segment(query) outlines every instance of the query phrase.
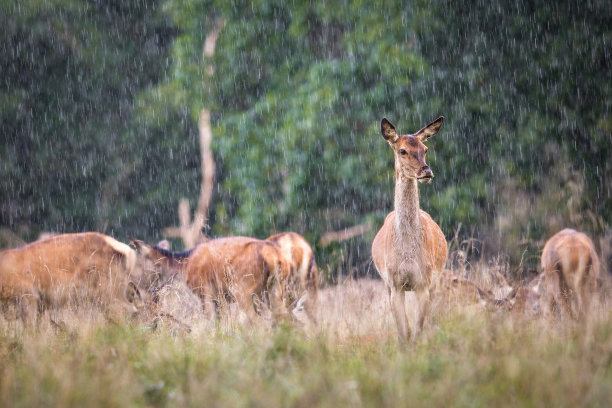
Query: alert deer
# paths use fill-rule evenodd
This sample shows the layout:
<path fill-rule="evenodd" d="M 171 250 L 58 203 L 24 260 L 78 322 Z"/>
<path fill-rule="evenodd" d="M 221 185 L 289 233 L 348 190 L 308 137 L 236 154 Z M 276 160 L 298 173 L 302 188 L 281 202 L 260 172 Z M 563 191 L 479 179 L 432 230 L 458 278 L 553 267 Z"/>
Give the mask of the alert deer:
<path fill-rule="evenodd" d="M 446 239 L 440 228 L 425 211 L 421 210 L 419 206 L 418 182 L 429 183 L 435 176 L 425 161 L 427 148 L 423 143 L 440 131 L 444 118 L 440 117 L 412 135 L 398 135 L 393 125 L 385 117 L 381 123 L 381 134 L 393 149 L 395 160 L 395 182 L 394 211 L 388 214 L 382 227 L 378 232 L 372 244 L 372 256 L 378 272 L 387 286 L 389 292 L 391 308 L 397 325 L 399 337 L 407 341 L 421 329 L 429 307 L 430 295 L 433 274 L 442 271 L 448 255 Z M 411 330 L 405 306 L 405 291 L 416 291 L 419 311 L 416 330 Z"/>
<path fill-rule="evenodd" d="M 289 262 L 290 270 L 287 285 L 287 294 L 289 303 L 297 305 L 296 309 L 303 307 L 309 319 L 312 323 L 316 323 L 316 307 L 318 295 L 318 270 L 313 251 L 308 242 L 300 235 L 294 232 L 283 232 L 267 238 L 267 240 L 276 244 L 279 246 L 282 254 Z"/>
<path fill-rule="evenodd" d="M 135 251 L 128 246 L 108 236 L 93 232 L 55 235 L 14 249 L 6 250 L 0 253 L 0 302 L 5 309 L 9 306 L 15 306 L 24 321 L 35 322 L 39 312 L 51 307 L 57 307 L 76 302 L 76 306 L 81 306 L 83 302 L 101 305 L 113 310 L 125 312 L 134 309 L 134 305 L 141 305 L 142 295 L 149 294 L 142 289 L 149 289 L 156 281 L 155 277 L 143 273 L 137 266 L 137 256 Z"/>
<path fill-rule="evenodd" d="M 566 312 L 571 318 L 583 320 L 589 310 L 591 298 L 596 294 L 597 281 L 600 267 L 599 260 L 592 241 L 586 234 L 570 229 L 564 229 L 556 234 L 547 241 L 544 247 L 541 259 L 541 266 L 547 299 L 546 311 L 550 312 L 551 305 L 555 306 L 562 315 Z"/>
<path fill-rule="evenodd" d="M 150 245 L 135 239 L 130 239 L 140 252 L 155 268 L 169 270 L 182 274 L 187 284 L 201 299 L 204 308 L 209 316 L 216 315 L 219 306 L 228 302 L 236 302 L 247 314 L 253 310 L 252 303 L 253 295 L 263 298 L 267 297 L 274 316 L 277 318 L 286 313 L 285 303 L 286 299 L 285 289 L 290 267 L 288 262 L 282 254 L 279 246 L 272 242 L 245 237 L 230 237 L 209 240 L 188 251 L 182 252 L 172 252 L 159 247 Z"/>

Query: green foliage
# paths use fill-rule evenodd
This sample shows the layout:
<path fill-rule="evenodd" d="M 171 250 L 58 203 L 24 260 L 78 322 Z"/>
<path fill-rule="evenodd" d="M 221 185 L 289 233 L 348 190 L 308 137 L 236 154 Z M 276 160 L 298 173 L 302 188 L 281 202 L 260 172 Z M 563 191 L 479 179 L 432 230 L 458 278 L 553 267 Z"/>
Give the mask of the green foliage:
<path fill-rule="evenodd" d="M 87 229 L 114 229 L 117 225 L 108 226 L 108 216 L 116 203 L 115 186 L 130 158 L 122 156 L 124 149 L 120 136 L 126 129 L 126 121 L 131 115 L 135 91 L 148 86 L 159 78 L 166 69 L 165 56 L 174 31 L 163 14 L 159 13 L 157 1 L 131 2 L 58 1 L 2 2 L 0 6 L 0 48 L 5 57 L 0 64 L 2 75 L 0 107 L 1 161 L 0 194 L 2 198 L 1 223 L 16 228 L 33 226 L 33 230 L 71 231 Z"/>
<path fill-rule="evenodd" d="M 132 4 L 71 1 L 2 3 L 0 47 L 10 57 L 0 62 L 4 79 L 0 101 L 2 143 L 0 222 L 7 227 L 66 231 L 97 229 L 117 234 L 159 239 L 160 229 L 176 223 L 176 207 L 180 197 L 198 198 L 200 171 L 196 126 L 202 107 L 211 110 L 217 175 L 207 235 L 243 234 L 264 237 L 281 230 L 298 230 L 314 244 L 324 232 L 370 221 L 377 228 L 393 205 L 393 156 L 378 132 L 380 119 L 386 115 L 402 133 L 411 133 L 440 115 L 447 117 L 442 131 L 430 141 L 429 163 L 436 175 L 434 183 L 420 188 L 422 206 L 439 222 L 449 238 L 458 227 L 486 241 L 493 252 L 509 252 L 513 263 L 517 261 L 524 241 L 535 251 L 546 236 L 567 225 L 600 235 L 612 223 L 612 160 L 611 84 L 607 77 L 612 64 L 608 46 L 612 39 L 612 10 L 603 1 L 550 4 L 543 2 L 480 2 L 471 7 L 446 0 L 401 2 L 345 1 L 340 5 L 322 2 L 291 4 L 281 1 L 154 1 Z M 357 265 L 366 265 L 373 233 L 341 245 Z M 225 22 L 212 59 L 203 56 L 204 38 L 221 21 Z M 333 250 L 324 252 L 326 262 L 336 263 Z"/>
<path fill-rule="evenodd" d="M 421 55 L 435 66 L 431 82 L 443 99 L 442 104 L 449 113 L 453 140 L 445 141 L 440 154 L 447 171 L 444 183 L 451 189 L 464 190 L 467 196 L 476 193 L 471 214 L 466 218 L 466 212 L 448 213 L 449 203 L 445 200 L 435 209 L 449 215 L 453 222 L 469 220 L 481 223 L 480 232 L 498 234 L 509 252 L 518 257 L 516 243 L 525 239 L 542 242 L 552 233 L 569 225 L 598 235 L 612 223 L 612 186 L 608 181 L 612 175 L 607 158 L 612 154 L 612 133 L 606 126 L 610 116 L 610 84 L 606 77 L 612 63 L 606 44 L 612 39 L 612 12 L 605 1 L 555 3 L 524 1 L 516 3 L 484 2 L 472 7 L 443 0 L 422 3 L 414 25 Z M 508 227 L 494 232 L 502 217 Z M 430 25 L 431 16 L 436 16 L 441 23 Z M 484 190 L 474 190 L 475 184 L 484 186 Z"/>

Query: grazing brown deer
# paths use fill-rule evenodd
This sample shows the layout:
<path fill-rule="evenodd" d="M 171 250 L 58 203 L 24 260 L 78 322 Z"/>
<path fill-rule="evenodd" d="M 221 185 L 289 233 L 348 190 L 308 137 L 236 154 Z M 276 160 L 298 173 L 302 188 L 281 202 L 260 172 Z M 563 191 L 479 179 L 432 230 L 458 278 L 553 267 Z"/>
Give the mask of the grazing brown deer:
<path fill-rule="evenodd" d="M 128 246 L 108 236 L 93 232 L 55 235 L 14 249 L 6 250 L 0 253 L 0 303 L 5 307 L 14 305 L 24 321 L 34 321 L 39 312 L 51 307 L 58 307 L 72 302 L 79 307 L 84 301 L 124 312 L 130 310 L 134 311 L 134 304 L 140 304 L 142 289 L 148 289 L 155 283 L 155 279 L 138 268 L 136 252 Z"/>
<path fill-rule="evenodd" d="M 414 338 L 422 327 L 429 306 L 430 298 L 429 290 L 433 274 L 442 271 L 448 255 L 446 239 L 440 228 L 425 211 L 421 210 L 419 206 L 418 182 L 429 183 L 435 175 L 425 161 L 427 148 L 423 143 L 438 132 L 442 125 L 444 118 L 440 117 L 412 135 L 398 135 L 393 125 L 385 117 L 381 123 L 381 134 L 393 149 L 395 160 L 395 184 L 394 211 L 388 214 L 382 227 L 378 232 L 372 244 L 372 256 L 378 272 L 388 287 L 391 307 L 397 325 L 399 337 L 407 341 L 413 335 L 405 308 L 405 291 L 415 291 L 417 295 L 419 315 L 414 334 Z"/>
<path fill-rule="evenodd" d="M 539 274 L 527 284 L 515 287 L 510 292 L 507 297 L 501 300 L 504 304 L 505 309 L 509 310 L 518 315 L 536 315 L 540 313 L 541 296 L 543 289 L 542 281 L 543 279 L 543 274 Z"/>
<path fill-rule="evenodd" d="M 433 290 L 432 297 L 435 297 L 449 308 L 458 305 L 468 305 L 477 303 L 484 307 L 491 305 L 496 305 L 496 300 L 493 293 L 489 290 L 484 290 L 472 282 L 460 275 L 448 269 L 444 269 L 440 274 L 439 279 L 436 286 Z"/>
<path fill-rule="evenodd" d="M 311 247 L 304 237 L 294 232 L 284 232 L 272 236 L 266 239 L 279 246 L 284 257 L 289 260 L 290 270 L 287 285 L 287 294 L 289 302 L 297 305 L 296 309 L 303 307 L 308 317 L 312 323 L 316 323 L 316 307 L 318 299 L 318 270 L 313 251 Z"/>
<path fill-rule="evenodd" d="M 183 274 L 188 286 L 201 298 L 205 311 L 211 316 L 217 312 L 219 306 L 228 302 L 236 302 L 247 313 L 253 310 L 252 303 L 253 294 L 261 299 L 268 298 L 273 315 L 277 318 L 286 313 L 285 302 L 287 297 L 285 292 L 290 268 L 288 260 L 283 256 L 278 245 L 269 241 L 245 237 L 229 237 L 209 240 L 188 251 L 182 252 L 172 252 L 159 247 L 150 245 L 135 239 L 130 239 L 146 259 L 148 259 L 152 268 L 170 270 Z"/>
<path fill-rule="evenodd" d="M 571 318 L 583 320 L 589 311 L 591 298 L 596 295 L 597 282 L 600 266 L 598 257 L 591 239 L 583 233 L 570 229 L 564 229 L 548 239 L 543 250 L 541 260 L 541 266 L 547 299 L 544 310 L 549 312 L 553 304 L 562 316 L 566 312 Z"/>

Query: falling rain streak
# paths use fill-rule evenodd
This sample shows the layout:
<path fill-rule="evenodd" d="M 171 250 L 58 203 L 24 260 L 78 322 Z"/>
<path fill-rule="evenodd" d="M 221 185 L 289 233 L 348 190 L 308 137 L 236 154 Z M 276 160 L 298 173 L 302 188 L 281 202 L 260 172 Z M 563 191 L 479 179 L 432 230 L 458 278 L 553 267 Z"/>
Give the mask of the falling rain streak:
<path fill-rule="evenodd" d="M 389 117 L 405 134 L 443 114 L 446 125 L 431 145 L 430 164 L 436 175 L 435 181 L 420 190 L 422 207 L 436 219 L 449 239 L 455 234 L 480 240 L 483 254 L 508 254 L 515 265 L 524 249 L 535 252 L 549 234 L 567 225 L 598 235 L 608 234 L 612 215 L 612 161 L 611 72 L 612 9 L 606 1 L 549 3 L 491 1 L 471 5 L 441 0 L 430 2 L 345 2 L 342 8 L 306 3 L 200 1 L 78 2 L 76 1 L 5 2 L 0 8 L 2 71 L 0 170 L 0 227 L 28 241 L 42 232 L 101 231 L 123 240 L 130 235 L 157 241 L 166 227 L 177 224 L 177 202 L 186 196 L 193 207 L 198 200 L 201 172 L 197 123 L 202 108 L 211 110 L 212 148 L 216 165 L 213 194 L 205 234 L 212 236 L 241 234 L 264 237 L 281 230 L 297 230 L 315 244 L 327 232 L 362 225 L 379 226 L 393 205 L 393 161 L 378 128 L 382 117 Z M 318 250 L 322 265 L 340 265 L 344 273 L 371 274 L 368 258 L 375 228 L 361 236 Z M 205 57 L 202 51 L 207 34 L 220 21 L 224 21 L 213 56 Z"/>

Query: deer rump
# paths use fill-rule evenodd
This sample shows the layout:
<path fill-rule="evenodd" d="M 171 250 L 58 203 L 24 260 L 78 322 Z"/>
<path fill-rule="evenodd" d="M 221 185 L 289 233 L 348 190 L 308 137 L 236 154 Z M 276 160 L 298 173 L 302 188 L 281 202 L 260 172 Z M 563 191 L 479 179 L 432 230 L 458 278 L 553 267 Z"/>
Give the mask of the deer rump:
<path fill-rule="evenodd" d="M 582 319 L 589 310 L 591 298 L 596 294 L 600 266 L 598 257 L 591 239 L 583 233 L 570 229 L 564 229 L 556 234 L 547 241 L 542 252 L 541 265 L 547 298 L 546 307 L 547 311 L 557 310 L 562 314 L 567 313 L 571 318 Z"/>
<path fill-rule="evenodd" d="M 279 246 L 283 256 L 288 260 L 290 269 L 288 287 L 289 302 L 295 302 L 306 292 L 309 296 L 316 297 L 318 292 L 318 270 L 313 250 L 306 240 L 299 234 L 292 232 L 283 232 L 267 238 L 266 240 L 274 243 Z"/>
<path fill-rule="evenodd" d="M 145 277 L 136 273 L 136 252 L 126 245 L 108 236 L 98 233 L 88 232 L 84 233 L 57 235 L 0 253 L 0 299 L 3 306 L 16 305 L 21 316 L 25 321 L 48 308 L 69 305 L 79 308 L 86 303 L 92 305 L 129 309 L 129 303 L 133 303 L 141 297 L 140 289 L 149 283 Z"/>
<path fill-rule="evenodd" d="M 267 240 L 276 244 L 279 248 L 283 257 L 289 262 L 289 272 L 285 288 L 286 297 L 285 303 L 291 305 L 291 311 L 296 318 L 298 316 L 294 313 L 304 310 L 307 318 L 312 323 L 317 324 L 318 282 L 318 269 L 312 248 L 305 238 L 294 232 L 283 232 L 267 238 Z"/>

